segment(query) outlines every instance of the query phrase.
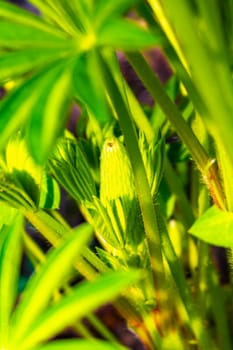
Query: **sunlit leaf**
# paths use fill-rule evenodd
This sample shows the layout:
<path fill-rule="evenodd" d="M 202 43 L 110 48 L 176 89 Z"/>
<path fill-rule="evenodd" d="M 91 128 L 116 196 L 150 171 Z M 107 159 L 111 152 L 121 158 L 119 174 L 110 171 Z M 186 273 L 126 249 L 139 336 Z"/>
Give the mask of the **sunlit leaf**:
<path fill-rule="evenodd" d="M 46 2 L 43 0 L 30 0 L 31 3 L 38 8 L 43 15 L 51 20 L 59 27 L 65 32 L 72 35 L 78 35 L 79 31 L 83 31 L 85 24 L 87 20 L 87 6 L 83 7 L 82 2 L 77 0 L 75 1 L 67 1 L 54 2 L 50 1 Z"/>
<path fill-rule="evenodd" d="M 7 143 L 3 159 L 0 158 L 2 171 L 4 177 L 1 183 L 1 188 L 3 187 L 5 192 L 7 192 L 6 185 L 6 179 L 8 179 L 11 190 L 13 190 L 13 184 L 18 190 L 20 189 L 31 199 L 36 207 L 51 209 L 59 207 L 60 197 L 60 190 L 55 180 L 51 176 L 47 174 L 45 168 L 36 164 L 32 157 L 31 157 L 27 148 L 25 140 L 22 134 L 18 132 L 16 135 L 12 136 L 8 143 Z"/>
<path fill-rule="evenodd" d="M 101 28 L 99 29 L 97 43 L 100 46 L 109 46 L 113 48 L 122 49 L 128 51 L 134 50 L 138 50 L 159 44 L 161 41 L 161 39 L 147 30 L 141 27 L 137 24 L 129 20 L 117 19 L 113 19 L 108 21 L 105 21 Z"/>
<path fill-rule="evenodd" d="M 49 159 L 49 166 L 51 171 L 57 180 L 64 188 L 77 202 L 81 204 L 87 200 L 91 201 L 93 196 L 96 195 L 96 190 L 95 183 L 85 156 L 81 149 L 75 140 L 66 138 L 61 140 L 57 145 L 53 154 Z"/>
<path fill-rule="evenodd" d="M 1 19 L 3 19 L 7 20 L 8 24 L 8 26 L 11 25 L 10 22 L 14 23 L 15 22 L 26 26 L 26 28 L 30 27 L 53 35 L 54 37 L 61 38 L 61 39 L 66 38 L 66 35 L 61 31 L 48 23 L 44 21 L 39 17 L 19 7 L 9 3 L 9 2 L 4 1 L 0 1 L 0 15 Z M 30 31 L 29 34 L 30 36 Z M 32 35 L 31 38 L 32 40 Z"/>
<path fill-rule="evenodd" d="M 61 341 L 55 341 L 51 343 L 44 345 L 31 349 L 32 350 L 78 350 L 94 350 L 92 349 L 99 350 L 126 350 L 126 348 L 121 345 L 116 344 L 112 344 L 105 341 L 95 340 L 69 340 L 63 341 L 65 340 Z"/>
<path fill-rule="evenodd" d="M 57 47 L 61 48 L 67 47 L 67 39 L 63 39 L 41 30 L 24 24 L 16 23 L 10 23 L 10 31 L 9 28 L 9 21 L 6 19 L 1 19 L 0 24 L 0 30 L 1 34 L 0 39 L 0 43 L 1 47 L 12 49 L 18 48 L 29 47 L 46 48 Z"/>
<path fill-rule="evenodd" d="M 139 1 L 137 0 L 122 0 L 114 1 L 98 0 L 100 1 L 96 1 L 95 8 L 95 25 L 97 24 L 98 26 L 110 17 L 115 17 L 119 16 L 123 13 L 131 6 L 137 3 Z"/>
<path fill-rule="evenodd" d="M 3 225 L 11 225 L 15 220 L 16 215 L 18 214 L 18 210 L 9 206 L 2 202 L 0 202 L 0 229 L 2 229 Z"/>
<path fill-rule="evenodd" d="M 26 349 L 31 349 L 31 347 L 56 334 L 77 320 L 83 317 L 90 312 L 94 310 L 102 304 L 108 302 L 116 297 L 122 290 L 130 285 L 139 278 L 139 272 L 131 270 L 127 272 L 118 271 L 105 274 L 91 282 L 84 282 L 75 287 L 70 294 L 62 298 L 60 302 L 56 304 L 42 314 L 31 326 L 25 335 L 21 339 L 19 345 Z"/>
<path fill-rule="evenodd" d="M 40 80 L 40 74 L 37 74 L 23 83 L 18 87 L 11 91 L 8 96 L 3 99 L 0 103 L 0 128 L 1 132 L 0 145 L 0 150 L 2 151 L 6 143 L 10 137 L 20 126 L 24 125 L 25 121 L 30 117 L 32 108 L 37 98 L 38 93 L 36 87 Z"/>
<path fill-rule="evenodd" d="M 67 49 L 62 50 L 59 48 L 40 48 L 42 49 L 34 48 L 28 48 L 24 50 L 19 50 L 10 52 L 0 55 L 0 81 L 3 82 L 10 79 L 10 78 L 14 78 L 31 71 L 32 70 L 37 69 L 44 66 L 49 63 L 55 61 L 60 58 L 64 58 L 64 56 L 69 55 L 71 50 Z"/>
<path fill-rule="evenodd" d="M 13 336 L 16 343 L 19 338 L 22 339 L 33 321 L 43 312 L 55 290 L 60 287 L 60 285 L 69 272 L 75 259 L 80 253 L 90 237 L 92 230 L 88 224 L 83 224 L 77 228 L 69 235 L 65 241 L 60 244 L 58 248 L 52 250 L 48 256 L 47 259 L 38 272 L 31 278 L 29 283 L 25 289 L 22 299 L 15 313 L 14 318 Z"/>
<path fill-rule="evenodd" d="M 32 117 L 28 126 L 28 142 L 31 153 L 38 163 L 44 163 L 56 140 L 64 128 L 64 124 L 67 116 L 67 109 L 70 101 L 71 89 L 71 83 L 72 69 L 69 69 L 63 64 L 58 64 L 51 68 L 43 78 L 35 89 L 39 90 L 37 100 L 33 107 L 32 113 Z"/>
<path fill-rule="evenodd" d="M 221 210 L 215 206 L 213 206 L 205 212 L 193 225 L 189 230 L 190 233 L 196 237 L 210 244 L 223 247 L 229 248 L 233 248 L 233 213 Z"/>
<path fill-rule="evenodd" d="M 30 117 L 31 121 L 27 126 L 29 131 L 28 142 L 31 153 L 38 163 L 43 163 L 51 149 L 56 139 L 63 129 L 66 116 L 66 110 L 70 94 L 70 84 L 72 69 L 66 69 L 66 63 L 59 61 L 52 66 L 48 67 L 27 80 L 13 90 L 0 104 L 0 128 L 1 132 L 0 151 L 4 147 L 6 142 L 13 132 L 23 125 Z"/>
<path fill-rule="evenodd" d="M 0 231 L 0 348 L 4 347 L 4 342 L 8 343 L 10 317 L 16 300 L 17 291 L 18 287 L 18 280 L 20 265 L 22 250 L 21 230 L 22 226 L 22 218 L 19 214 L 11 226 L 4 226 Z M 0 210 L 2 210 L 0 203 Z"/>
<path fill-rule="evenodd" d="M 76 96 L 84 105 L 87 109 L 87 111 L 92 113 L 93 116 L 97 119 L 99 124 L 103 127 L 109 120 L 109 116 L 106 105 L 105 93 L 103 84 L 98 63 L 96 56 L 94 52 L 89 52 L 88 55 L 83 55 L 77 58 L 73 76 L 73 84 Z"/>

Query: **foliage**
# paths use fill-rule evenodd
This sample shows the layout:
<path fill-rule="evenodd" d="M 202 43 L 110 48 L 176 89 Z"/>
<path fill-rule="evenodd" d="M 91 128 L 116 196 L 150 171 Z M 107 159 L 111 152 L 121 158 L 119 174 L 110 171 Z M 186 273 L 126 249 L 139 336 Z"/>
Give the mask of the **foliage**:
<path fill-rule="evenodd" d="M 232 290 L 232 277 L 225 271 L 228 282 L 223 286 L 211 252 L 211 245 L 227 248 L 228 266 L 232 266 L 233 155 L 231 138 L 233 98 L 232 73 L 232 29 L 233 9 L 231 1 L 171 0 L 121 0 L 117 1 L 93 0 L 54 1 L 30 0 L 40 14 L 33 14 L 6 1 L 0 0 L 0 82 L 6 93 L 0 104 L 0 348 L 4 350 L 103 349 L 124 349 L 94 313 L 97 308 L 107 302 L 111 302 L 138 335 L 147 349 L 216 349 L 231 350 L 233 341 L 230 329 L 233 318 L 233 310 L 227 307 Z M 155 57 L 154 47 L 159 48 L 171 66 L 172 75 L 165 85 L 160 82 L 148 57 Z M 76 203 L 85 223 L 71 229 L 61 209 L 64 199 L 63 191 Z M 143 103 L 133 92 L 138 80 L 156 103 Z M 50 340 L 68 327 L 86 339 Z M 22 292 L 19 288 L 22 278 L 21 264 L 23 256 L 31 264 L 32 274 L 27 276 Z M 96 340 L 82 321 L 85 316 L 90 318 L 104 340 Z M 134 84 L 120 68 L 123 59 L 133 72 Z M 74 107 L 78 108 L 79 114 L 74 130 L 68 131 Z M 45 251 L 39 242 L 42 236 L 51 249 Z M 97 240 L 89 243 L 93 232 Z"/>

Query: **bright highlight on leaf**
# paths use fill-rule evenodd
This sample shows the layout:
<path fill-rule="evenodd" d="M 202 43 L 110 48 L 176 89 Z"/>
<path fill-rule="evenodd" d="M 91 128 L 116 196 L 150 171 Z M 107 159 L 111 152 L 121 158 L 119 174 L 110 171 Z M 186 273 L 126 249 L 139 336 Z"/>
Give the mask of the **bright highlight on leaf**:
<path fill-rule="evenodd" d="M 85 282 L 74 288 L 70 294 L 65 297 L 58 303 L 53 306 L 43 313 L 31 325 L 28 329 L 26 334 L 19 340 L 19 345 L 26 349 L 31 349 L 32 346 L 41 342 L 51 337 L 71 324 L 97 308 L 99 306 L 115 298 L 120 292 L 131 284 L 137 281 L 140 275 L 137 271 L 130 271 L 124 272 L 118 271 L 105 274 L 92 282 Z"/>
<path fill-rule="evenodd" d="M 233 213 L 221 210 L 215 206 L 210 207 L 201 217 L 197 219 L 194 224 L 189 230 L 190 233 L 196 237 L 210 244 L 222 247 L 231 248 L 233 247 Z"/>
<path fill-rule="evenodd" d="M 6 200 L 6 204 L 17 208 L 24 207 L 22 197 L 24 197 L 31 209 L 37 207 L 50 209 L 59 207 L 60 197 L 60 191 L 56 182 L 50 175 L 48 175 L 44 167 L 35 163 L 28 150 L 25 139 L 19 131 L 17 134 L 11 137 L 7 144 L 4 156 L 0 157 L 0 172 L 2 172 L 2 179 L 0 183 L 0 187 L 2 190 L 0 193 L 0 199 Z M 10 200 L 7 203 L 7 198 L 12 198 L 12 190 L 14 194 L 14 201 Z M 17 197 L 20 188 L 21 197 Z"/>
<path fill-rule="evenodd" d="M 94 340 L 75 340 L 59 341 L 55 341 L 49 344 L 43 345 L 42 346 L 31 349 L 32 350 L 65 350 L 63 349 L 70 350 L 94 350 L 92 349 L 99 350 L 126 350 L 126 348 L 121 345 L 115 344 L 111 344 L 105 341 L 96 340 L 92 339 Z"/>
<path fill-rule="evenodd" d="M 10 332 L 9 328 L 11 316 L 16 301 L 18 289 L 19 271 L 22 254 L 22 239 L 21 232 L 23 224 L 23 219 L 21 215 L 18 215 L 10 226 L 4 226 L 0 230 L 0 311 L 0 348 L 3 344 L 3 349 L 6 343 L 8 344 L 10 336 Z"/>

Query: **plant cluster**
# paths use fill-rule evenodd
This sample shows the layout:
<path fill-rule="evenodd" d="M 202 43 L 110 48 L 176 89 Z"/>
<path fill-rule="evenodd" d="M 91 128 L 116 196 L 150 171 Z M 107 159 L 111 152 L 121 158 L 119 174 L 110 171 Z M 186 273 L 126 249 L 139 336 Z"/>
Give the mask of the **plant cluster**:
<path fill-rule="evenodd" d="M 233 1 L 173 0 L 71 0 L 28 0 L 38 13 L 31 13 L 6 1 L 0 0 L 0 79 L 5 95 L 0 105 L 0 350 L 86 350 L 91 349 L 110 350 L 125 349 L 94 312 L 102 305 L 110 301 L 139 337 L 147 350 L 217 349 L 232 350 L 233 311 L 231 305 L 232 290 L 233 208 L 233 175 L 232 120 L 233 100 L 232 67 Z M 137 98 L 120 67 L 119 59 L 125 59 L 155 103 L 147 104 Z M 152 55 L 158 46 L 171 67 L 172 75 L 165 85 L 161 83 L 148 60 L 148 52 Z M 61 191 L 72 199 L 85 222 L 73 228 L 60 208 L 63 198 Z M 211 246 L 218 246 L 226 252 L 228 266 L 222 276 L 216 265 L 216 255 L 212 251 Z M 52 339 L 69 326 L 77 335 L 76 339 L 56 340 Z M 21 265 L 23 259 L 30 263 L 32 273 L 23 280 Z M 68 124 L 75 106 L 79 114 L 74 129 L 68 131 Z M 83 320 L 84 316 L 98 332 L 102 340 L 96 339 Z M 37 239 L 42 236 L 48 243 L 50 248 L 45 251 Z M 220 282 L 224 276 L 226 283 Z"/>

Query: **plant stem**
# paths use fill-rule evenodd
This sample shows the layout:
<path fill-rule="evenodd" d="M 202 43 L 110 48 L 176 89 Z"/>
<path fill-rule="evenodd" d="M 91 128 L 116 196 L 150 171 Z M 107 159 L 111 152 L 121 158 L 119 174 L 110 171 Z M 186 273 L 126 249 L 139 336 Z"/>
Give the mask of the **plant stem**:
<path fill-rule="evenodd" d="M 164 175 L 170 189 L 176 196 L 177 201 L 179 204 L 187 227 L 190 227 L 194 220 L 194 215 L 192 209 L 178 177 L 172 167 L 169 160 L 165 154 L 164 171 Z M 131 114 L 132 117 L 139 130 L 143 131 L 149 145 L 154 140 L 155 136 L 155 130 L 152 127 L 150 122 L 144 112 L 140 104 L 132 92 L 130 88 L 126 82 L 124 83 L 125 90 L 125 94 L 123 98 L 125 97 L 125 103 L 128 103 Z M 117 82 L 119 90 L 122 83 L 122 77 L 115 73 L 114 77 Z M 116 67 L 115 71 L 117 72 L 118 64 L 113 56 L 112 60 Z"/>
<path fill-rule="evenodd" d="M 114 336 L 100 319 L 94 314 L 90 314 L 86 316 L 87 319 L 90 323 L 98 332 L 102 337 L 109 341 L 113 343 L 118 344 L 118 343 L 115 337 Z"/>
<path fill-rule="evenodd" d="M 158 217 L 158 221 L 160 225 L 160 231 L 162 232 L 163 242 L 163 252 L 166 259 L 168 263 L 171 273 L 176 284 L 181 298 L 189 318 L 191 327 L 198 341 L 198 343 L 203 350 L 210 349 L 216 349 L 216 348 L 205 328 L 203 326 L 203 322 L 201 316 L 193 302 L 190 289 L 187 284 L 183 269 L 177 256 L 172 245 L 170 238 L 168 234 L 167 229 L 161 214 L 158 207 L 157 213 Z"/>
<path fill-rule="evenodd" d="M 211 263 L 210 270 L 209 278 L 210 286 L 210 295 L 211 299 L 210 300 L 217 328 L 217 333 L 219 336 L 220 348 L 223 350 L 231 350 L 233 347 L 231 340 L 228 322 L 226 315 L 226 310 L 224 301 L 224 297 L 221 289 L 219 285 L 218 277 L 215 270 L 214 269 L 213 265 Z"/>
<path fill-rule="evenodd" d="M 191 154 L 193 159 L 201 172 L 214 200 L 219 207 L 225 208 L 225 201 L 220 181 L 215 164 L 212 161 L 194 134 L 192 130 L 184 120 L 177 107 L 170 99 L 165 92 L 160 82 L 142 55 L 138 53 L 128 53 L 127 56 L 130 62 L 141 80 L 152 96 L 158 103 L 166 116 L 175 129 L 180 138 L 187 146 Z"/>
<path fill-rule="evenodd" d="M 178 203 L 180 207 L 183 219 L 182 223 L 183 222 L 186 228 L 190 228 L 190 227 L 193 223 L 195 219 L 193 212 L 187 197 L 183 190 L 181 182 L 179 178 L 166 155 L 165 154 L 164 160 L 165 164 L 164 165 L 165 169 L 164 174 L 165 179 L 172 193 L 174 193 L 176 197 Z"/>
<path fill-rule="evenodd" d="M 156 301 L 161 308 L 161 294 L 163 294 L 163 286 L 165 286 L 163 265 L 161 249 L 161 243 L 157 220 L 147 178 L 137 140 L 137 136 L 128 107 L 123 98 L 113 77 L 113 74 L 111 70 L 105 62 L 104 58 L 100 57 L 100 62 L 108 94 L 118 118 L 121 129 L 125 139 L 127 149 L 134 174 L 136 189 L 140 205 L 143 218 L 144 226 L 150 252 L 151 264 L 154 275 L 155 290 L 156 296 Z"/>

